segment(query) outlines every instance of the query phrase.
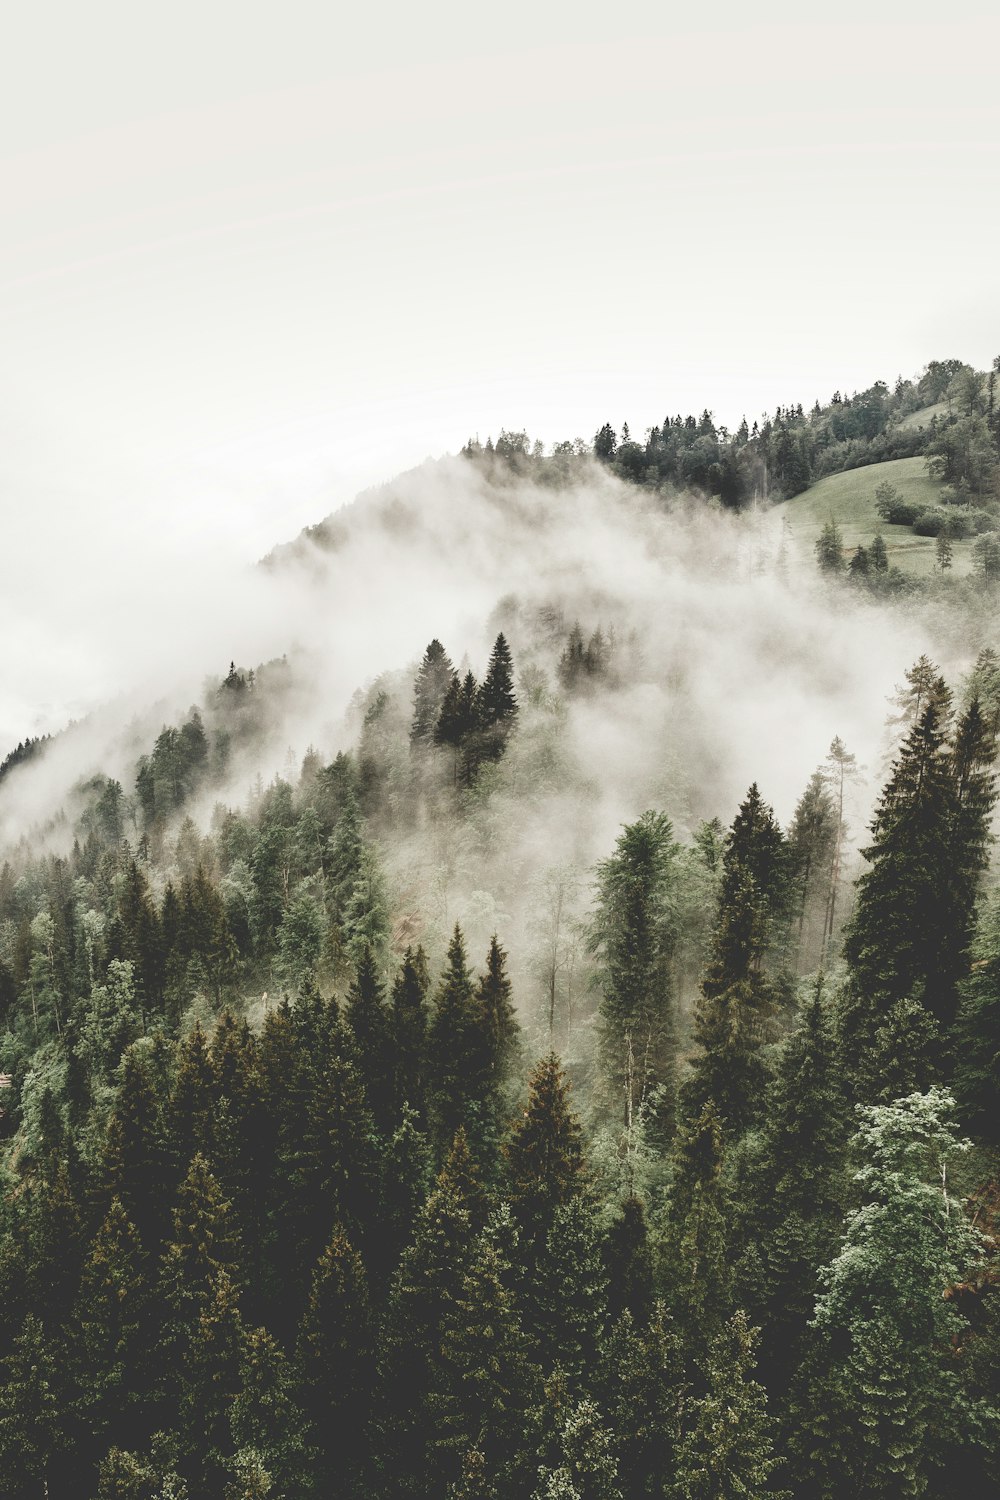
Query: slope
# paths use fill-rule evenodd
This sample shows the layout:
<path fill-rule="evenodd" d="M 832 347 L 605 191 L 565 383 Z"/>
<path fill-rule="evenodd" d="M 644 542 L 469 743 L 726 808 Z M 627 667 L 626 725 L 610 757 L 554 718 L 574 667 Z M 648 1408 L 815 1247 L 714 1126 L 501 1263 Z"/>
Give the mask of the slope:
<path fill-rule="evenodd" d="M 929 510 L 941 503 L 942 483 L 928 475 L 924 457 L 912 457 L 864 467 L 824 477 L 801 494 L 776 506 L 775 513 L 785 522 L 803 554 L 809 554 L 823 527 L 832 518 L 840 528 L 844 539 L 845 557 L 849 557 L 858 544 L 868 546 L 878 530 L 883 534 L 891 565 L 913 575 L 928 575 L 935 567 L 935 538 L 915 536 L 909 526 L 885 524 L 876 510 L 875 489 L 884 482 L 892 483 L 904 498 Z M 953 542 L 953 576 L 972 572 L 972 540 Z"/>

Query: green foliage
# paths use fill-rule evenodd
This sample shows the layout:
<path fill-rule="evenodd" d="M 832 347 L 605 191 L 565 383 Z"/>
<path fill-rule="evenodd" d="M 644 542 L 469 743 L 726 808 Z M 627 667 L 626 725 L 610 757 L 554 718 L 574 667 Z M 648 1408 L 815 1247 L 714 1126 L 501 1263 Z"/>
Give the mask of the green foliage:
<path fill-rule="evenodd" d="M 859 1493 L 884 1495 L 923 1494 L 957 1447 L 991 1440 L 998 1418 L 964 1393 L 953 1356 L 968 1331 L 961 1313 L 945 1293 L 982 1259 L 982 1242 L 949 1192 L 948 1168 L 969 1144 L 958 1139 L 952 1119 L 954 1100 L 938 1089 L 860 1110 L 855 1149 L 861 1164 L 855 1175 L 861 1204 L 847 1219 L 841 1251 L 821 1275 L 825 1288 L 815 1307 L 816 1346 L 799 1412 L 799 1429 L 795 1444 L 802 1475 L 821 1494 Z"/>

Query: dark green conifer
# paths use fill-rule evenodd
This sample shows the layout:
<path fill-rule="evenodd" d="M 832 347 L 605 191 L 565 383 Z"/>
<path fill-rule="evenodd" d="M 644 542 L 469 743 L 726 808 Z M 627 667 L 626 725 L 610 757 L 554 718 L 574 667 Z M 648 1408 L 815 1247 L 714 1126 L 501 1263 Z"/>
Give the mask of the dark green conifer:
<path fill-rule="evenodd" d="M 556 1055 L 551 1053 L 537 1064 L 530 1078 L 528 1102 L 521 1118 L 516 1121 L 505 1148 L 507 1196 L 520 1232 L 525 1260 L 529 1264 L 546 1240 L 558 1209 L 582 1192 L 584 1185 L 584 1157 L 580 1122 L 570 1106 L 568 1085 Z"/>
<path fill-rule="evenodd" d="M 317 1452 L 316 1475 L 321 1492 L 333 1496 L 356 1494 L 366 1453 L 366 1425 L 371 1403 L 374 1369 L 373 1328 L 366 1275 L 361 1259 L 341 1228 L 337 1228 L 315 1267 L 306 1311 L 299 1330 L 296 1357 L 300 1378 L 300 1397 L 310 1425 L 311 1441 Z"/>
<path fill-rule="evenodd" d="M 409 741 L 414 748 L 428 746 L 433 742 L 435 729 L 439 720 L 444 699 L 455 675 L 453 666 L 442 644 L 435 638 L 427 647 L 414 683 L 414 709 Z"/>

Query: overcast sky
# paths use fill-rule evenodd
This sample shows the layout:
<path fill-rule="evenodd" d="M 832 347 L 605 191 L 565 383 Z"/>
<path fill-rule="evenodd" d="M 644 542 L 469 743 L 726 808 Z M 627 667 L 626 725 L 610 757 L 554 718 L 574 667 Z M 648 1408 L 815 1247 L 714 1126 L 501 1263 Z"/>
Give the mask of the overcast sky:
<path fill-rule="evenodd" d="M 1000 349 L 1000 89 L 1000 25 L 995 4 L 840 3 L 823 11 L 797 3 L 711 6 L 550 4 L 367 6 L 189 3 L 35 3 L 6 18 L 0 69 L 0 453 L 4 532 L 0 558 L 0 744 L 60 722 L 156 663 L 176 610 L 200 609 L 224 659 L 240 651 L 205 600 L 219 579 L 382 477 L 507 425 L 552 442 L 627 419 L 637 434 L 666 413 L 709 405 L 721 421 L 915 372 L 930 358 L 958 356 L 985 367 Z"/>

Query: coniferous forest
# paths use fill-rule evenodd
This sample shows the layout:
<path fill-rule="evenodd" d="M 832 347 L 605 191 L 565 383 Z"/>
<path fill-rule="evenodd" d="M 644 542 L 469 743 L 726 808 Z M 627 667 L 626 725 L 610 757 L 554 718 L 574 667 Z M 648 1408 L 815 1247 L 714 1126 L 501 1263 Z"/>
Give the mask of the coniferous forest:
<path fill-rule="evenodd" d="M 1000 1492 L 1000 898 L 995 877 L 1000 650 L 992 576 L 858 582 L 768 524 L 768 500 L 796 494 L 818 475 L 918 454 L 950 480 L 953 512 L 996 519 L 1000 434 L 991 377 L 926 429 L 901 423 L 969 377 L 951 360 L 920 377 L 725 433 L 710 418 L 669 419 L 640 443 L 610 428 L 546 452 L 513 433 L 375 490 L 264 560 L 258 586 L 307 598 L 313 633 L 270 660 L 239 662 L 182 691 L 152 681 L 145 701 L 16 745 L 0 767 L 0 1307 L 0 1491 L 14 1500 L 737 1500 L 991 1496 Z M 404 578 L 420 600 L 398 649 L 375 616 Z"/>

